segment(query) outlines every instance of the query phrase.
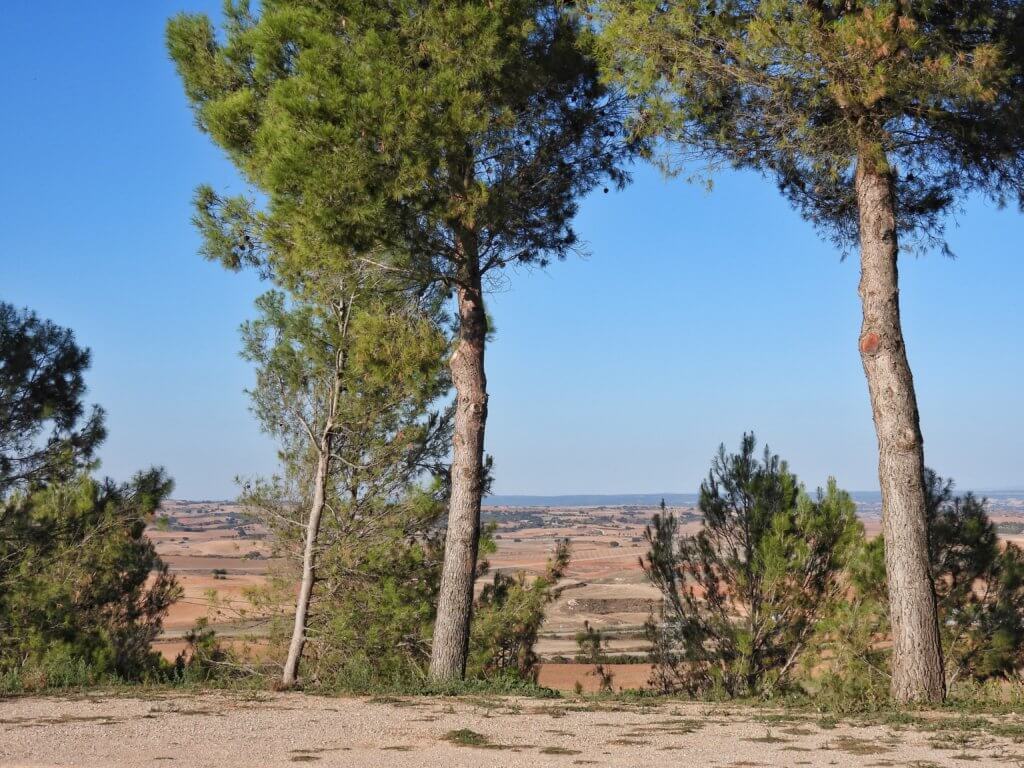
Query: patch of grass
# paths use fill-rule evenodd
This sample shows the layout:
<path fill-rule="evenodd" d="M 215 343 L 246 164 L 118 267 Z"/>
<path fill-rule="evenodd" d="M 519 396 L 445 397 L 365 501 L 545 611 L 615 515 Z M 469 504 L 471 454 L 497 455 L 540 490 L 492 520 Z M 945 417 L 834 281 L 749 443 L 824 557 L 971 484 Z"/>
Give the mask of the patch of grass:
<path fill-rule="evenodd" d="M 840 736 L 830 740 L 827 744 L 827 748 L 841 751 L 855 755 L 874 755 L 883 754 L 891 751 L 890 748 L 878 742 L 867 739 L 850 736 Z"/>
<path fill-rule="evenodd" d="M 990 738 L 971 730 L 955 730 L 951 732 L 941 731 L 928 740 L 935 749 L 950 750 L 958 750 L 956 754 L 951 756 L 953 759 L 972 762 L 982 759 L 979 755 L 967 751 L 985 746 L 991 742 Z"/>
<path fill-rule="evenodd" d="M 381 696 L 375 696 L 368 699 L 367 703 L 372 704 L 386 704 L 396 707 L 411 707 L 424 706 L 425 703 L 407 699 L 400 698 L 393 696 L 383 695 Z"/>
<path fill-rule="evenodd" d="M 486 735 L 465 728 L 450 731 L 441 738 L 457 746 L 483 749 L 502 750 L 517 750 L 521 748 L 492 742 Z"/>
<path fill-rule="evenodd" d="M 553 718 L 561 718 L 566 716 L 567 712 L 566 708 L 558 706 L 544 706 L 531 710 L 530 714 L 545 714 Z"/>
<path fill-rule="evenodd" d="M 574 755 L 581 754 L 581 751 L 558 746 L 546 746 L 539 750 L 541 754 L 558 755 Z"/>
<path fill-rule="evenodd" d="M 990 723 L 990 732 L 999 737 L 1007 738 L 1016 743 L 1024 741 L 1024 723 Z"/>
<path fill-rule="evenodd" d="M 707 723 L 693 719 L 685 718 L 673 718 L 666 720 L 656 721 L 651 724 L 653 727 L 649 729 L 652 732 L 660 731 L 672 735 L 687 735 L 700 731 Z"/>
<path fill-rule="evenodd" d="M 784 743 L 791 740 L 783 737 L 773 735 L 770 729 L 767 729 L 765 735 L 761 737 L 752 737 L 744 738 L 743 741 L 758 743 Z"/>
<path fill-rule="evenodd" d="M 796 714 L 788 713 L 770 713 L 755 716 L 754 721 L 766 724 L 772 724 L 795 723 L 802 722 L 804 718 Z"/>
<path fill-rule="evenodd" d="M 907 711 L 895 711 L 891 712 L 880 713 L 863 719 L 867 723 L 883 725 L 899 730 L 912 727 L 915 728 L 921 728 L 927 722 L 922 718 Z"/>
<path fill-rule="evenodd" d="M 491 742 L 487 736 L 468 729 L 463 728 L 447 732 L 443 739 L 458 746 L 477 747 L 489 746 Z"/>

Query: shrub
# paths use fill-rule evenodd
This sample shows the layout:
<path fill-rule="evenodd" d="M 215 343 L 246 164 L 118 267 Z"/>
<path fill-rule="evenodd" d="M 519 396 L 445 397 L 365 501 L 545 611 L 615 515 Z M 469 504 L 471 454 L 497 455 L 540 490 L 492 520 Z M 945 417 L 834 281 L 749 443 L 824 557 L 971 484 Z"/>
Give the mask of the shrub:
<path fill-rule="evenodd" d="M 484 678 L 510 678 L 535 682 L 538 671 L 538 658 L 534 650 L 539 630 L 544 621 L 546 608 L 560 593 L 556 586 L 570 563 L 571 553 L 568 538 L 558 542 L 544 574 L 530 582 L 522 571 L 512 576 L 496 572 L 493 582 L 484 586 L 476 603 L 470 643 L 469 676 Z"/>
<path fill-rule="evenodd" d="M 1000 547 L 996 531 L 985 510 L 986 502 L 969 493 L 962 497 L 953 495 L 953 484 L 928 470 L 926 474 L 927 509 L 929 528 L 929 547 L 938 605 L 948 688 L 964 678 L 979 682 L 995 678 L 1012 678 L 1024 660 L 1024 555 L 1013 542 Z"/>
<path fill-rule="evenodd" d="M 961 497 L 953 495 L 953 483 L 926 469 L 925 486 L 929 547 L 944 655 L 947 689 L 958 686 L 975 691 L 990 680 L 1015 679 L 1024 661 L 1024 554 L 1011 542 L 1001 547 L 994 527 L 985 510 L 985 501 L 969 493 Z M 819 697 L 835 708 L 875 708 L 888 703 L 889 665 L 888 639 L 890 631 L 883 537 L 858 544 L 848 572 L 849 600 L 836 604 L 819 629 L 812 666 L 817 670 L 807 678 Z"/>
<path fill-rule="evenodd" d="M 208 619 L 202 616 L 185 635 L 186 647 L 175 659 L 174 670 L 174 678 L 176 682 L 191 683 L 205 683 L 246 674 L 236 665 L 232 654 L 223 646 L 214 629 L 210 627 Z"/>
<path fill-rule="evenodd" d="M 652 682 L 664 692 L 683 691 L 691 694 L 768 695 L 788 686 L 816 624 L 840 588 L 839 574 L 848 552 L 861 530 L 851 498 L 830 479 L 827 490 L 813 499 L 803 492 L 788 466 L 766 448 L 760 461 L 754 456 L 755 437 L 745 433 L 738 454 L 727 454 L 722 445 L 700 490 L 699 507 L 705 527 L 694 537 L 679 537 L 676 517 L 662 508 L 645 532 L 651 548 L 643 564 L 649 579 L 664 595 L 660 621 L 652 619 L 647 626 L 655 668 Z"/>
<path fill-rule="evenodd" d="M 614 676 L 604 665 L 607 660 L 604 634 L 585 621 L 583 630 L 576 635 L 576 642 L 579 650 L 576 656 L 576 662 L 584 664 L 591 664 L 595 667 L 593 673 L 598 679 L 600 692 L 612 692 Z M 582 692 L 582 685 L 577 683 L 576 693 Z"/>
<path fill-rule="evenodd" d="M 112 677 L 124 680 L 141 680 L 158 673 L 162 662 L 150 645 L 159 634 L 168 609 L 181 590 L 143 531 L 158 504 L 170 491 L 171 483 L 158 469 L 137 475 L 130 484 L 100 483 L 87 477 L 10 497 L 0 508 L 0 670 L 31 682 L 31 687 L 49 687 L 89 683 Z"/>
<path fill-rule="evenodd" d="M 814 694 L 816 702 L 828 711 L 877 710 L 890 704 L 889 635 L 888 600 L 885 588 L 886 575 L 883 550 L 879 544 L 881 537 L 869 541 L 862 536 L 852 548 L 844 576 L 845 586 L 842 597 L 832 602 L 825 616 L 818 626 L 810 645 L 810 650 L 803 658 L 803 685 Z"/>
<path fill-rule="evenodd" d="M 435 524 L 441 509 L 426 496 L 421 505 L 411 504 L 406 515 L 396 512 L 389 529 L 380 532 L 369 542 L 339 537 L 334 548 L 325 550 L 321 557 L 314 595 L 315 610 L 309 618 L 307 676 L 327 687 L 364 691 L 401 687 L 421 679 L 428 663 L 443 549 Z"/>

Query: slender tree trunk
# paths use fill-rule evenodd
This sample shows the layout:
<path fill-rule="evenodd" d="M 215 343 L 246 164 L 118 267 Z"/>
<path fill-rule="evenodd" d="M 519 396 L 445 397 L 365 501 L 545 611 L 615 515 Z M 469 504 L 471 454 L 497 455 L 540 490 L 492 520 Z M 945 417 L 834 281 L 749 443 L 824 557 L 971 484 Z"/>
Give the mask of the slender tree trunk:
<path fill-rule="evenodd" d="M 898 702 L 941 702 L 945 695 L 943 663 L 933 583 L 930 570 L 925 509 L 923 442 L 914 387 L 901 328 L 897 268 L 898 247 L 891 173 L 884 160 L 868 150 L 860 153 L 856 175 L 856 190 L 859 209 L 861 261 L 860 293 L 863 315 L 859 349 L 868 385 L 879 451 L 879 475 L 883 506 L 883 530 L 894 649 L 891 693 Z"/>
<path fill-rule="evenodd" d="M 464 676 L 468 651 L 480 526 L 480 510 L 485 478 L 483 462 L 487 399 L 484 357 L 487 328 L 479 271 L 475 253 L 470 252 L 467 273 L 458 288 L 458 305 L 460 320 L 459 341 L 449 363 L 457 396 L 454 422 L 450 501 L 443 567 L 435 623 L 430 670 L 431 677 L 436 680 L 460 679 Z"/>
<path fill-rule="evenodd" d="M 304 547 L 302 579 L 298 595 L 292 635 L 287 659 L 284 667 L 281 684 L 284 689 L 293 687 L 298 679 L 298 669 L 306 637 L 306 629 L 310 599 L 315 579 L 315 549 L 325 502 L 330 452 L 330 445 L 325 440 L 326 445 L 321 445 L 314 481 L 314 492 L 307 524 Z"/>

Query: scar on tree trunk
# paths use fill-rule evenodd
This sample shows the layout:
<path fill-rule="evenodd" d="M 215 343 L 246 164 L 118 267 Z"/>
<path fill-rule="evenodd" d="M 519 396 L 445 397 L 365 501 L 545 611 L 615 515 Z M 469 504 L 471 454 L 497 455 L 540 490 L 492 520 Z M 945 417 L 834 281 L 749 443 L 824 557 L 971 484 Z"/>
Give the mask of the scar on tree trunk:
<path fill-rule="evenodd" d="M 891 694 L 897 702 L 941 702 L 945 694 L 943 662 L 934 589 L 929 561 L 925 504 L 923 443 L 914 386 L 901 327 L 898 286 L 898 244 L 891 172 L 882 154 L 868 148 L 859 154 L 856 175 L 856 190 L 859 209 L 861 264 L 860 294 L 864 316 L 858 345 L 868 385 L 879 452 L 878 468 L 883 507 L 883 533 L 893 638 Z"/>
<path fill-rule="evenodd" d="M 484 484 L 484 437 L 488 405 L 484 364 L 487 323 L 483 302 L 480 275 L 474 268 L 457 289 L 460 321 L 459 341 L 450 361 L 452 380 L 456 390 L 456 410 L 454 420 L 450 499 L 444 558 L 433 640 L 430 674 L 434 680 L 451 680 L 464 678 L 468 653 L 473 596 L 479 540 L 481 503 Z"/>

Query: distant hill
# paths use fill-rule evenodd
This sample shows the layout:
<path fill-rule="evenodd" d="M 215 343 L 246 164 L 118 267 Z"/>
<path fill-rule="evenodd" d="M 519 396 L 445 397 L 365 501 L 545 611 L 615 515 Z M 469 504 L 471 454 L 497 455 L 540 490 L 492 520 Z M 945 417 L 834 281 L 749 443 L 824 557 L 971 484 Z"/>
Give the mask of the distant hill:
<path fill-rule="evenodd" d="M 694 493 L 648 493 L 643 494 L 593 494 L 537 495 L 496 494 L 485 497 L 483 503 L 484 507 L 621 507 L 625 506 L 656 507 L 663 498 L 669 507 L 695 507 L 699 497 Z M 987 498 L 989 503 L 989 513 L 1024 514 L 1024 491 L 1001 491 L 974 491 L 975 495 Z M 860 514 L 869 517 L 877 516 L 881 510 L 881 494 L 877 491 L 854 491 L 849 493 L 856 503 Z M 956 489 L 957 493 L 964 493 L 965 489 Z"/>
<path fill-rule="evenodd" d="M 498 494 L 485 497 L 483 506 L 538 507 L 584 507 L 607 506 L 658 506 L 663 498 L 668 506 L 696 506 L 698 499 L 697 493 L 647 493 L 643 494 L 581 494 L 559 495 L 506 495 Z M 880 492 L 851 492 L 852 498 L 860 504 L 869 505 L 881 503 Z"/>
<path fill-rule="evenodd" d="M 670 493 L 656 494 L 588 494 L 566 495 L 493 495 L 485 497 L 483 502 L 484 506 L 545 507 L 586 507 L 609 506 L 657 506 L 663 498 L 668 506 L 694 506 L 697 502 L 697 494 Z"/>
<path fill-rule="evenodd" d="M 541 495 L 497 494 L 485 497 L 483 505 L 489 507 L 576 507 L 631 506 L 656 507 L 663 498 L 668 506 L 696 506 L 698 498 L 697 493 L 638 493 L 634 494 L 587 494 Z M 998 510 L 1005 507 L 1016 508 L 1024 507 L 1024 490 L 999 490 L 995 491 L 975 491 L 976 495 L 986 497 L 994 509 Z M 862 510 L 871 508 L 882 503 L 879 491 L 852 491 L 851 496 Z M 176 500 L 176 503 L 230 505 L 236 504 L 237 500 L 213 501 L 190 501 Z M 958 488 L 956 493 L 964 493 L 965 489 Z"/>

